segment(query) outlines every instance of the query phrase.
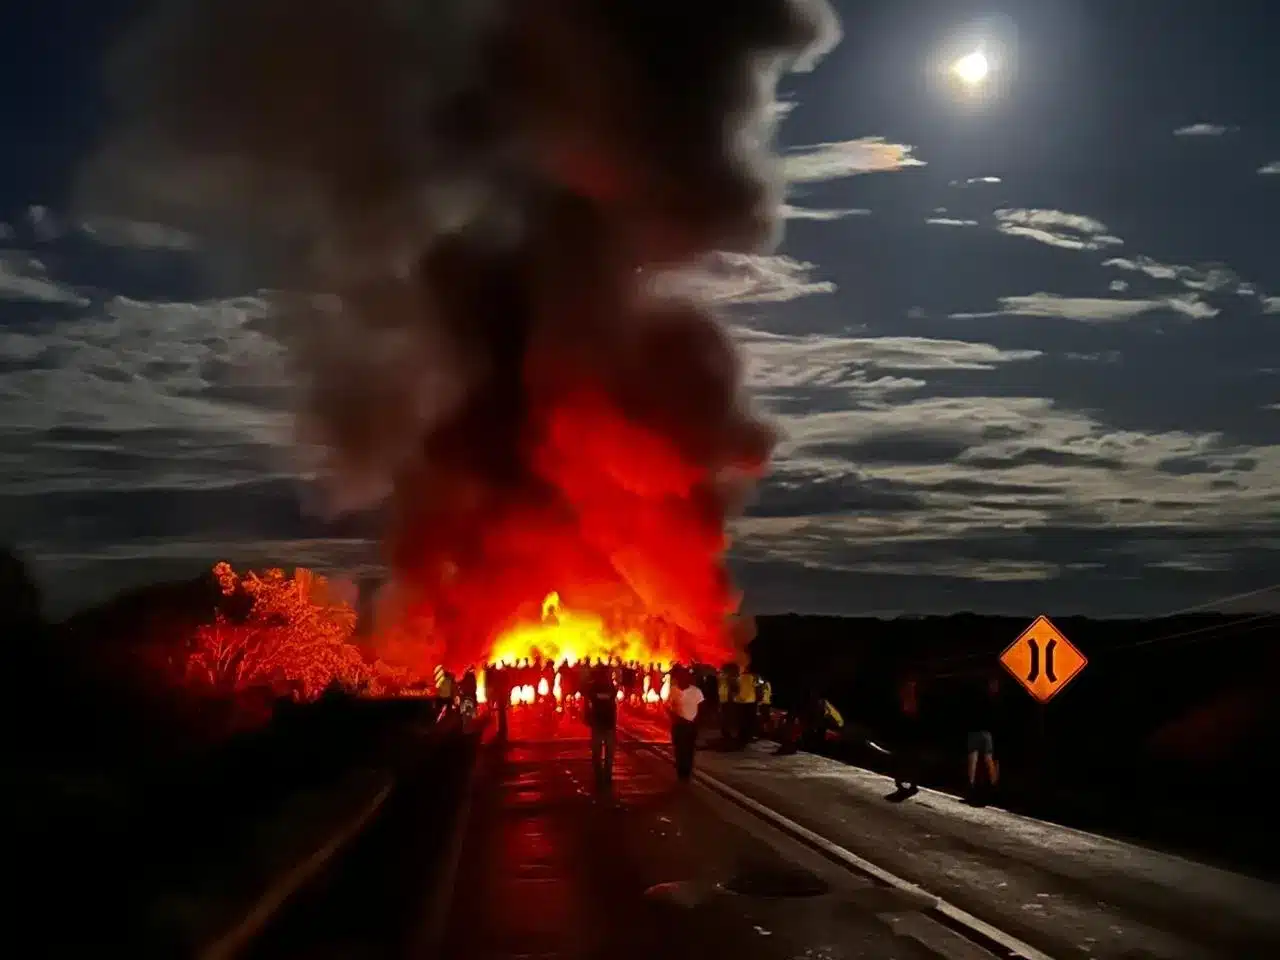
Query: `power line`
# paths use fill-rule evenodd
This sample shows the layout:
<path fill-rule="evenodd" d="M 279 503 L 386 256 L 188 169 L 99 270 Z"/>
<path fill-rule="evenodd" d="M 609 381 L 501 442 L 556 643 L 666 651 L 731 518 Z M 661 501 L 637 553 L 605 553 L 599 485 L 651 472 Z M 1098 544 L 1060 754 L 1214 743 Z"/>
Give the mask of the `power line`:
<path fill-rule="evenodd" d="M 1198 605 L 1161 615 L 1165 617 L 1174 617 L 1196 612 L 1200 612 L 1214 608 L 1222 604 L 1230 603 L 1242 599 L 1246 599 L 1280 589 L 1280 582 L 1268 586 L 1242 593 L 1214 600 Z"/>
<path fill-rule="evenodd" d="M 1226 623 L 1212 624 L 1202 627 L 1167 635 L 1162 635 L 1112 647 L 1103 653 L 1107 653 L 1117 650 L 1128 650 L 1149 645 L 1158 642 L 1169 641 L 1216 631 L 1229 630 L 1254 622 L 1280 618 L 1280 612 L 1264 612 Z"/>
<path fill-rule="evenodd" d="M 1275 591 L 1280 589 L 1280 582 L 1253 590 L 1218 598 L 1196 605 L 1161 614 L 1159 618 L 1146 619 L 1169 619 L 1194 613 L 1211 610 L 1221 605 Z M 1107 651 L 1145 646 L 1165 640 L 1177 639 L 1183 636 L 1221 629 L 1226 629 L 1263 619 L 1280 616 L 1280 611 L 1257 614 L 1228 624 L 1214 624 L 1180 633 L 1149 638 L 1130 644 L 1119 645 L 1111 648 Z M 960 654 L 931 661 L 931 663 L 943 665 L 979 659 L 988 659 L 993 655 L 989 652 L 976 652 L 967 654 Z"/>

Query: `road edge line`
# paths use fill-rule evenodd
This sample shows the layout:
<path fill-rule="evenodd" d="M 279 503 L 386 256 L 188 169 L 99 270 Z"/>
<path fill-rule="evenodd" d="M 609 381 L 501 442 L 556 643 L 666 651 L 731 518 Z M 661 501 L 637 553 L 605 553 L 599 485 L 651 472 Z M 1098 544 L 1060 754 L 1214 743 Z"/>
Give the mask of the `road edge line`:
<path fill-rule="evenodd" d="M 359 834 L 380 809 L 394 788 L 396 779 L 389 776 L 383 786 L 356 816 L 330 837 L 326 843 L 291 868 L 267 888 L 241 920 L 210 943 L 199 949 L 196 955 L 200 960 L 227 960 L 237 955 L 265 926 L 294 893 L 314 877 L 329 860 Z"/>
<path fill-rule="evenodd" d="M 695 767 L 694 780 L 701 786 L 730 800 L 769 822 L 776 828 L 822 852 L 829 858 L 842 863 L 902 892 L 925 898 L 932 902 L 933 909 L 953 922 L 971 930 L 1024 960 L 1055 960 L 1051 956 L 910 881 L 898 876 L 800 824 L 711 775 Z M 653 752 L 669 760 L 673 756 L 662 748 L 635 737 L 628 731 L 629 735 Z"/>
<path fill-rule="evenodd" d="M 474 734 L 476 742 L 467 748 L 473 753 L 465 781 L 461 786 L 459 801 L 450 829 L 450 835 L 443 859 L 433 879 L 432 901 L 428 908 L 426 920 L 418 926 L 418 935 L 413 938 L 413 954 L 430 957 L 438 955 L 452 909 L 456 887 L 457 872 L 466 838 L 477 771 L 481 759 L 480 753 L 484 746 L 482 730 Z"/>

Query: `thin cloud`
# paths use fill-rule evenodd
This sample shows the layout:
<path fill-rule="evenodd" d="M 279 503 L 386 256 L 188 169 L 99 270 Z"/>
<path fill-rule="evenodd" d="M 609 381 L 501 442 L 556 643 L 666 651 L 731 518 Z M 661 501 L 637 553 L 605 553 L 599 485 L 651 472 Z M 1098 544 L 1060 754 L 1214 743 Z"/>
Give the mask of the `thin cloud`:
<path fill-rule="evenodd" d="M 198 244 L 193 236 L 183 231 L 157 223 L 111 218 L 97 218 L 80 224 L 81 231 L 103 245 L 124 248 L 157 250 L 162 249 L 183 251 L 194 249 Z"/>
<path fill-rule="evenodd" d="M 1199 292 L 1215 292 L 1233 288 L 1243 295 L 1248 296 L 1246 284 L 1242 287 L 1239 276 L 1229 268 L 1219 264 L 1195 266 L 1164 263 L 1143 255 L 1130 258 L 1111 258 L 1103 262 L 1102 266 L 1140 273 L 1157 280 L 1176 281 L 1187 289 Z"/>
<path fill-rule="evenodd" d="M 1280 175 L 1280 160 L 1272 161 L 1264 165 L 1257 170 L 1258 175 Z"/>
<path fill-rule="evenodd" d="M 868 216 L 873 212 L 869 209 L 863 208 L 831 209 L 800 207 L 785 203 L 780 209 L 780 213 L 784 218 L 794 220 L 831 221 L 853 216 Z"/>
<path fill-rule="evenodd" d="M 962 180 L 954 180 L 950 181 L 949 185 L 955 187 L 963 187 L 977 185 L 989 185 L 998 184 L 1003 182 L 1002 178 L 995 176 L 981 176 L 977 177 L 973 177 Z"/>
<path fill-rule="evenodd" d="M 1062 249 L 1079 250 L 1096 250 L 1124 244 L 1121 239 L 1110 234 L 1105 223 L 1091 217 L 1052 209 L 1028 208 L 1001 208 L 994 212 L 1000 232 L 1012 236 L 1019 236 Z"/>
<path fill-rule="evenodd" d="M 912 156 L 913 147 L 887 141 L 882 137 L 865 137 L 851 140 L 816 144 L 796 148 L 783 158 L 783 174 L 790 183 L 818 182 L 871 173 L 896 171 L 909 167 L 922 166 L 926 163 Z"/>
<path fill-rule="evenodd" d="M 90 301 L 70 287 L 52 279 L 42 261 L 27 254 L 15 251 L 0 251 L 0 299 L 65 304 L 83 307 L 88 305 Z"/>
<path fill-rule="evenodd" d="M 888 373 L 916 373 L 928 371 L 991 371 L 1007 364 L 1036 359 L 1043 355 L 1038 350 L 1004 349 L 988 343 L 924 337 L 859 337 L 780 334 L 738 326 L 734 335 L 749 357 L 748 378 L 753 387 L 837 386 L 848 382 L 849 371 L 867 369 Z M 924 385 L 919 381 L 911 381 L 916 386 Z"/>
<path fill-rule="evenodd" d="M 951 217 L 932 217 L 925 220 L 926 224 L 954 227 L 962 227 L 977 226 L 978 222 L 975 220 L 950 218 Z"/>
<path fill-rule="evenodd" d="M 810 295 L 832 293 L 836 285 L 827 280 L 814 280 L 815 264 L 780 255 L 760 255 L 720 252 L 713 255 L 698 267 L 661 273 L 651 278 L 651 288 L 660 295 L 693 295 L 724 304 L 783 302 Z"/>
<path fill-rule="evenodd" d="M 986 313 L 950 314 L 953 319 L 978 318 L 1005 315 L 1066 319 L 1089 323 L 1103 323 L 1125 321 L 1157 310 L 1169 310 L 1191 319 L 1206 319 L 1217 315 L 1220 311 L 1191 295 L 1148 299 L 1068 297 L 1044 292 L 1029 295 L 1001 297 L 999 310 Z"/>
<path fill-rule="evenodd" d="M 22 357 L 30 364 L 16 364 L 0 373 L 0 423 L 28 430 L 95 429 L 116 433 L 168 429 L 174 437 L 202 432 L 249 434 L 268 423 L 286 427 L 290 418 L 282 398 L 277 409 L 268 411 L 260 402 L 227 400 L 227 391 L 243 391 L 245 397 L 280 393 L 284 376 L 281 348 L 254 325 L 269 312 L 266 300 L 255 296 L 196 302 L 157 302 L 115 296 L 95 309 L 50 317 L 40 330 L 10 332 L 3 346 L 6 355 Z M 34 459 L 19 472 L 34 470 L 40 464 Z M 50 369 L 47 358 L 57 358 L 57 365 Z M 288 436 L 276 430 L 275 440 Z"/>
<path fill-rule="evenodd" d="M 1174 132 L 1174 136 L 1187 137 L 1217 137 L 1238 129 L 1231 126 L 1201 122 L 1178 128 Z"/>

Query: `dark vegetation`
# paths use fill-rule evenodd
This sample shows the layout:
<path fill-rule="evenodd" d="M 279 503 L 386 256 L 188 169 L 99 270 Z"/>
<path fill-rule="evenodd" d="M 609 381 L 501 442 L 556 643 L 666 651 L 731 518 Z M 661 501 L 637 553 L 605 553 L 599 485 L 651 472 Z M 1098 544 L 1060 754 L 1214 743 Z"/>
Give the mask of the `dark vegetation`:
<path fill-rule="evenodd" d="M 426 700 L 363 697 L 335 682 L 314 699 L 283 696 L 271 684 L 247 685 L 174 683 L 202 628 L 219 621 L 242 623 L 247 613 L 244 596 L 225 594 L 214 576 L 134 590 L 57 625 L 42 622 L 38 591 L 19 557 L 0 553 L 0 626 L 9 645 L 11 678 L 6 710 L 5 790 L 10 798 L 8 863 L 22 881 L 17 912 L 49 944 L 153 943 L 157 930 L 185 923 L 159 904 L 177 890 L 236 888 L 266 868 L 278 839 L 306 844 L 305 835 L 332 825 L 295 823 L 297 837 L 263 836 L 261 829 L 301 797 L 314 796 L 316 819 L 336 815 L 326 798 L 361 768 L 392 769 L 401 762 L 407 736 L 435 720 Z M 75 904 L 74 925 L 62 914 L 67 904 Z"/>
<path fill-rule="evenodd" d="M 886 758 L 865 747 L 866 738 L 893 748 L 896 739 L 899 683 L 908 675 L 918 678 L 925 740 L 926 783 L 951 788 L 963 785 L 967 699 L 993 676 L 1000 678 L 997 747 L 1005 780 L 1002 803 L 1102 832 L 1120 832 L 1273 873 L 1280 862 L 1280 842 L 1270 824 L 1270 793 L 1265 787 L 1280 767 L 1280 710 L 1273 692 L 1280 660 L 1275 644 L 1280 615 L 1208 613 L 1143 621 L 1063 617 L 1053 622 L 1089 658 L 1088 666 L 1044 708 L 998 665 L 998 656 L 1028 625 L 1030 618 L 960 615 L 892 620 L 795 616 L 761 617 L 752 654 L 757 667 L 774 679 L 780 702 L 814 689 L 828 696 L 858 730 L 834 751 L 856 762 L 888 769 Z"/>

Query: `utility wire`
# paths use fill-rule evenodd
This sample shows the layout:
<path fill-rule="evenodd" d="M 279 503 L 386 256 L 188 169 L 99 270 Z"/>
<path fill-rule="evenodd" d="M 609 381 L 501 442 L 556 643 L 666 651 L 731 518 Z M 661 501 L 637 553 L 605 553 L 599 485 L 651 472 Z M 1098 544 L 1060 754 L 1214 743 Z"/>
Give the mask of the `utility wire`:
<path fill-rule="evenodd" d="M 1104 656 L 1112 652 L 1144 647 L 1157 643 L 1231 629 L 1251 623 L 1280 618 L 1280 611 L 1260 613 L 1225 623 L 1212 624 L 1171 634 L 1163 634 L 1130 643 L 1117 645 L 1100 652 Z M 1265 587 L 1208 601 L 1204 603 L 1163 614 L 1157 619 L 1164 619 L 1213 610 L 1220 605 L 1257 596 L 1280 589 L 1280 582 Z M 930 661 L 929 666 L 956 664 L 976 660 L 988 660 L 994 655 L 990 652 L 975 652 L 946 657 Z M 937 677 L 957 676 L 956 673 L 933 674 Z"/>

